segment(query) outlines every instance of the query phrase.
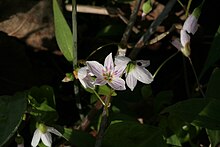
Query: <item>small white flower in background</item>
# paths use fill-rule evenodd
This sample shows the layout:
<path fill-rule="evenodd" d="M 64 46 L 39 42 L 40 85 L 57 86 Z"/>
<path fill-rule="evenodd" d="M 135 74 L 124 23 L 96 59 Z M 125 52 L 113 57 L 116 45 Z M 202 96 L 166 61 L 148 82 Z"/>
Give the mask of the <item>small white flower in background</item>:
<path fill-rule="evenodd" d="M 92 76 L 95 76 L 89 71 L 87 66 L 85 66 L 83 67 L 78 70 L 77 77 L 82 85 L 85 87 L 83 88 L 89 88 L 94 89 L 95 85 L 94 87 L 94 79 L 93 81 Z"/>
<path fill-rule="evenodd" d="M 152 75 L 145 67 L 149 66 L 150 64 L 149 60 L 143 60 L 131 61 L 131 59 L 127 57 L 117 56 L 115 59 L 115 64 L 119 66 L 121 66 L 125 69 L 126 68 L 125 72 L 126 82 L 127 86 L 133 91 L 137 83 L 137 80 L 141 82 L 146 84 L 150 84 L 153 80 L 153 76 Z"/>
<path fill-rule="evenodd" d="M 184 30 L 188 33 L 190 33 L 194 35 L 195 33 L 198 29 L 198 18 L 197 18 L 192 14 L 188 16 L 184 23 L 182 30 Z"/>
<path fill-rule="evenodd" d="M 126 89 L 125 85 L 125 81 L 121 78 L 122 72 L 123 74 L 124 69 L 119 66 L 114 66 L 114 63 L 112 57 L 112 53 L 111 53 L 105 58 L 104 65 L 104 66 L 96 61 L 86 61 L 88 69 L 97 77 L 94 84 L 97 85 L 105 85 L 107 82 L 109 86 L 116 90 L 124 90 Z"/>
<path fill-rule="evenodd" d="M 31 143 L 32 146 L 35 147 L 39 144 L 40 139 L 42 140 L 43 144 L 49 147 L 51 147 L 52 143 L 52 138 L 51 133 L 52 133 L 58 136 L 62 136 L 62 134 L 54 128 L 52 127 L 45 126 L 45 125 L 41 123 L 42 124 L 39 124 L 37 129 L 35 130 Z"/>

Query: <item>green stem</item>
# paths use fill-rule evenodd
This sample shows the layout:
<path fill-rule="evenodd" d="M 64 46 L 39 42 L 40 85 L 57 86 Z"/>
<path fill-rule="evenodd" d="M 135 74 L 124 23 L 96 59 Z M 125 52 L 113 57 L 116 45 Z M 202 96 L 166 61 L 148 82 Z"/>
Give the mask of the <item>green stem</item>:
<path fill-rule="evenodd" d="M 99 50 L 104 48 L 102 47 L 105 47 L 111 45 L 118 45 L 118 43 L 108 43 L 110 44 L 106 44 L 101 46 L 95 50 L 91 53 L 90 54 L 86 59 L 86 61 L 94 54 Z"/>
<path fill-rule="evenodd" d="M 105 103 L 101 98 L 97 92 L 93 89 L 94 94 L 96 95 L 103 105 L 104 106 L 106 107 L 106 104 Z"/>
<path fill-rule="evenodd" d="M 183 9 L 184 7 L 183 3 L 179 0 L 177 0 L 179 4 L 180 4 Z"/>
<path fill-rule="evenodd" d="M 196 72 L 191 59 L 192 58 L 188 57 L 190 63 L 194 74 L 195 76 L 196 81 L 199 89 L 203 97 L 205 98 L 205 95 L 200 85 Z"/>
<path fill-rule="evenodd" d="M 187 5 L 186 12 L 187 13 L 185 13 L 188 18 L 188 16 L 189 11 L 191 4 L 192 0 L 189 0 Z"/>
<path fill-rule="evenodd" d="M 172 58 L 176 55 L 178 55 L 176 54 L 180 52 L 178 51 L 173 54 L 168 58 L 161 64 L 153 75 L 153 77 L 155 77 L 161 68 Z"/>

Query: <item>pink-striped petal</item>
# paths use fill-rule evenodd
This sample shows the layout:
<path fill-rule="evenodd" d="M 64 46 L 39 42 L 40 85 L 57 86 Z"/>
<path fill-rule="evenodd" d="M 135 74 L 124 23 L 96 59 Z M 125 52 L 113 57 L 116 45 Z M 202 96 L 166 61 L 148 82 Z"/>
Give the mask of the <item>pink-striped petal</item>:
<path fill-rule="evenodd" d="M 113 88 L 115 90 L 125 90 L 126 89 L 125 85 L 125 81 L 121 78 L 120 77 L 116 77 L 114 78 L 113 78 L 111 82 L 108 82 L 109 86 Z"/>
<path fill-rule="evenodd" d="M 104 69 L 103 65 L 99 63 L 96 61 L 87 61 L 86 64 L 87 62 L 87 66 L 90 71 L 97 77 L 98 77 L 102 76 L 103 70 Z"/>

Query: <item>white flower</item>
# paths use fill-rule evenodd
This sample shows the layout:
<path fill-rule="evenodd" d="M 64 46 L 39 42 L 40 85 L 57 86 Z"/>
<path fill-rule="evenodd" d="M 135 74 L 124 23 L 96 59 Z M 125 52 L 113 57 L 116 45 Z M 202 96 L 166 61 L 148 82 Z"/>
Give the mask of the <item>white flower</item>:
<path fill-rule="evenodd" d="M 94 81 L 93 81 L 91 76 L 92 76 L 94 75 L 90 72 L 89 71 L 87 66 L 85 66 L 83 67 L 78 70 L 78 72 L 77 76 L 80 82 L 84 87 L 85 88 L 89 88 L 94 89 L 95 85 L 94 87 Z"/>
<path fill-rule="evenodd" d="M 62 136 L 62 135 L 59 131 L 58 132 L 55 128 L 46 126 L 43 124 L 39 124 L 37 129 L 35 130 L 31 143 L 32 146 L 35 147 L 37 146 L 40 140 L 41 139 L 44 144 L 45 145 L 49 147 L 51 147 L 52 141 L 52 137 L 50 133 L 52 133 L 58 136 Z"/>
<path fill-rule="evenodd" d="M 122 68 L 126 68 L 125 76 L 126 78 L 126 83 L 129 88 L 130 88 L 132 92 L 137 83 L 137 80 L 141 82 L 146 84 L 150 84 L 153 80 L 153 76 L 152 75 L 145 67 L 149 66 L 150 64 L 149 60 L 143 60 L 131 61 L 131 59 L 127 57 L 117 56 L 115 59 L 115 64 L 119 66 L 122 66 Z"/>
<path fill-rule="evenodd" d="M 172 41 L 171 42 L 172 45 L 182 52 L 184 56 L 189 57 L 191 52 L 190 45 L 190 36 L 183 30 L 181 30 L 182 34 L 181 37 L 181 41 L 179 38 L 175 39 Z"/>
<path fill-rule="evenodd" d="M 122 72 L 123 74 L 124 69 L 119 66 L 114 66 L 113 60 L 112 57 L 112 53 L 110 53 L 105 59 L 104 66 L 96 61 L 88 61 L 86 62 L 89 70 L 97 77 L 94 84 L 97 85 L 105 85 L 107 82 L 109 86 L 116 90 L 124 90 L 126 89 L 125 85 L 125 81 L 121 78 Z"/>
<path fill-rule="evenodd" d="M 190 36 L 185 30 L 181 30 L 180 33 L 180 41 L 184 49 L 185 46 L 186 48 L 186 45 L 190 43 Z"/>
<path fill-rule="evenodd" d="M 198 18 L 197 18 L 193 15 L 192 14 L 188 16 L 184 23 L 182 30 L 184 30 L 188 33 L 192 33 L 194 35 L 198 28 Z"/>

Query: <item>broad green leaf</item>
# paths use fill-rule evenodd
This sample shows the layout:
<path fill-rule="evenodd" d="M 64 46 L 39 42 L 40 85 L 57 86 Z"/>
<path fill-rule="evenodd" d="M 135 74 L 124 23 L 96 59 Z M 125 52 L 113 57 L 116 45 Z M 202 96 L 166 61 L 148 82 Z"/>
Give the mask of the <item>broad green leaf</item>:
<path fill-rule="evenodd" d="M 58 3 L 57 0 L 53 0 L 53 6 L 54 18 L 55 30 L 55 34 L 57 42 L 58 45 L 61 51 L 65 57 L 68 61 L 73 61 L 73 50 L 76 48 L 73 48 L 73 37 L 69 26 L 66 21 L 64 16 L 63 15 Z"/>
<path fill-rule="evenodd" d="M 130 122 L 126 121 L 128 122 L 120 122 L 111 124 L 107 129 L 104 136 L 103 143 L 103 147 L 148 147 L 146 146 L 153 147 L 165 147 L 167 146 L 164 140 L 163 139 L 162 132 L 159 128 L 152 126 L 142 124 L 135 122 Z"/>
<path fill-rule="evenodd" d="M 183 101 L 166 108 L 163 112 L 163 113 L 168 112 L 170 113 L 170 115 L 174 116 L 185 122 L 190 123 L 197 126 L 210 129 L 220 129 L 220 114 L 219 116 L 220 108 L 220 100 L 212 99 L 207 99 L 197 98 L 195 99 L 191 99 Z"/>
<path fill-rule="evenodd" d="M 210 49 L 208 55 L 208 56 L 205 63 L 202 71 L 199 77 L 201 78 L 209 68 L 211 68 L 220 58 L 220 25 L 216 33 Z"/>
<path fill-rule="evenodd" d="M 27 105 L 26 96 L 24 93 L 18 93 L 13 96 L 0 96 L 0 146 L 3 146 L 16 132 L 22 120 L 22 118 L 26 109 Z"/>
<path fill-rule="evenodd" d="M 220 129 L 220 114 L 219 116 L 220 108 L 220 100 L 212 99 L 211 99 L 204 108 L 198 115 L 193 122 L 193 124 L 197 125 L 198 126 L 210 129 Z"/>
<path fill-rule="evenodd" d="M 212 98 L 219 99 L 220 101 L 220 69 L 218 68 L 214 69 L 214 70 L 208 83 L 208 86 L 206 92 L 206 97 L 208 98 Z"/>
<path fill-rule="evenodd" d="M 117 95 L 115 91 L 114 91 L 109 87 L 106 85 L 101 85 L 103 86 L 98 86 L 97 89 L 97 93 L 101 95 L 110 95 L 111 93 L 111 96 L 116 96 Z"/>
<path fill-rule="evenodd" d="M 170 144 L 174 146 L 180 146 L 181 147 L 182 146 L 180 140 L 179 142 L 179 138 L 174 134 L 172 135 L 168 138 L 165 140 L 167 140 L 167 144 Z"/>
<path fill-rule="evenodd" d="M 206 129 L 207 134 L 209 139 L 211 143 L 211 147 L 217 147 L 217 144 L 220 143 L 220 130 L 214 130 Z"/>
<path fill-rule="evenodd" d="M 85 132 L 71 129 L 65 128 L 64 127 L 64 131 L 63 134 L 64 138 L 68 140 L 71 144 L 77 147 L 94 147 L 95 142 L 95 138 L 94 138 L 89 134 Z"/>
<path fill-rule="evenodd" d="M 162 113 L 166 113 L 167 112 L 182 119 L 184 121 L 189 123 L 193 121 L 204 108 L 207 105 L 208 101 L 207 99 L 198 98 L 194 98 L 192 99 L 191 99 L 179 102 L 175 104 L 164 109 Z"/>

